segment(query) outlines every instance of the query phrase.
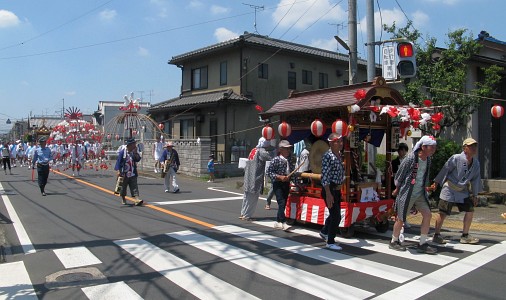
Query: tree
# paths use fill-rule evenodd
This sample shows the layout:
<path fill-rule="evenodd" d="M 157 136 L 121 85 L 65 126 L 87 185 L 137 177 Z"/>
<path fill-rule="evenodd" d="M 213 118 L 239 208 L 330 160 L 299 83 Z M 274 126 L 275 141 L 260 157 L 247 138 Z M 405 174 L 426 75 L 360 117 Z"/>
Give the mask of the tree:
<path fill-rule="evenodd" d="M 469 63 L 473 56 L 479 53 L 482 45 L 468 34 L 466 29 L 458 29 L 447 34 L 446 48 L 440 48 L 436 46 L 437 40 L 431 36 L 424 39 L 423 43 L 419 43 L 421 36 L 420 32 L 412 27 L 412 22 L 408 21 L 405 27 L 398 29 L 395 23 L 391 26 L 383 25 L 384 29 L 395 38 L 405 38 L 414 42 L 417 52 L 417 76 L 416 80 L 404 82 L 405 88 L 401 93 L 405 99 L 418 106 L 423 106 L 424 99 L 430 99 L 437 110 L 443 113 L 444 117 L 440 124 L 440 129 L 436 130 L 429 124 L 419 127 L 423 132 L 439 136 L 445 129 L 457 125 L 462 125 L 472 113 L 476 111 L 482 101 L 480 97 L 491 97 L 494 90 L 501 79 L 500 72 L 503 68 L 493 65 L 482 69 L 484 81 L 476 82 L 474 88 L 468 90 L 466 86 Z"/>

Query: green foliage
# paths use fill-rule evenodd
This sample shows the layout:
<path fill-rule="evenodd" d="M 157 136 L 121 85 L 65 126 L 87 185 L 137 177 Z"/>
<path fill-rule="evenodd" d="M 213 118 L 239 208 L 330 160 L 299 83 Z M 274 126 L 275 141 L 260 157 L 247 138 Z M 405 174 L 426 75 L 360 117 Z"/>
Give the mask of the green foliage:
<path fill-rule="evenodd" d="M 385 174 L 386 166 L 386 155 L 382 154 L 377 154 L 375 164 L 378 170 L 381 170 L 382 173 Z"/>
<path fill-rule="evenodd" d="M 393 38 L 405 38 L 414 42 L 417 52 L 417 79 L 405 83 L 405 90 L 400 92 L 407 101 L 419 106 L 423 106 L 423 100 L 430 99 L 434 106 L 438 106 L 437 111 L 444 113 L 444 118 L 440 124 L 442 130 L 435 132 L 430 125 L 420 127 L 424 134 L 440 135 L 446 128 L 464 124 L 472 113 L 477 110 L 482 101 L 478 96 L 491 97 L 494 90 L 500 81 L 502 68 L 494 65 L 486 68 L 481 68 L 484 74 L 483 79 L 475 83 L 474 87 L 470 90 L 466 89 L 467 76 L 469 69 L 469 62 L 474 55 L 478 54 L 482 46 L 480 42 L 473 39 L 472 35 L 467 33 L 467 29 L 458 29 L 447 34 L 446 48 L 436 47 L 437 40 L 429 36 L 419 43 L 421 35 L 416 29 L 412 29 L 412 24 L 411 20 L 404 28 L 397 28 L 395 23 L 391 26 L 384 25 L 384 29 L 391 34 Z"/>

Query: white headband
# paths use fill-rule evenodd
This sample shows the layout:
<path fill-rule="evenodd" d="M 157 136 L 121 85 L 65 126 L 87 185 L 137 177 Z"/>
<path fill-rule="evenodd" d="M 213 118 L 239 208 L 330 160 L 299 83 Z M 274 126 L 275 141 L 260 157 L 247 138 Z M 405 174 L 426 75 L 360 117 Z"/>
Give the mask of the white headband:
<path fill-rule="evenodd" d="M 416 144 L 413 149 L 413 153 L 414 152 L 421 148 L 421 146 L 426 145 L 430 146 L 433 145 L 437 145 L 436 139 L 432 136 L 423 136 Z"/>

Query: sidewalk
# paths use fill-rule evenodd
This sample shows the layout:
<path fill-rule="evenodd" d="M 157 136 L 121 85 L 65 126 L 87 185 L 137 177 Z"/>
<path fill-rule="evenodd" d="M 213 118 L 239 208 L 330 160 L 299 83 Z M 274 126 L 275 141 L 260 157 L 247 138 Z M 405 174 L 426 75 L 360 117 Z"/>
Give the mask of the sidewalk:
<path fill-rule="evenodd" d="M 501 217 L 502 213 L 506 212 L 506 205 L 498 204 L 489 204 L 485 207 L 476 207 L 470 231 L 475 233 L 506 234 L 506 220 Z M 451 215 L 446 218 L 443 226 L 443 230 L 455 231 L 459 232 L 462 230 L 464 213 L 460 213 L 456 210 L 454 210 Z M 232 177 L 230 178 L 216 178 L 214 184 L 217 185 L 222 185 L 242 191 L 241 185 L 242 187 L 243 177 Z M 421 224 L 421 217 L 420 213 L 415 215 L 409 215 L 407 219 L 410 224 L 416 226 Z M 431 227 L 434 228 L 435 224 L 435 217 L 437 213 L 437 209 L 432 209 L 433 216 L 431 222 Z M 194 180 L 204 180 L 195 178 Z"/>

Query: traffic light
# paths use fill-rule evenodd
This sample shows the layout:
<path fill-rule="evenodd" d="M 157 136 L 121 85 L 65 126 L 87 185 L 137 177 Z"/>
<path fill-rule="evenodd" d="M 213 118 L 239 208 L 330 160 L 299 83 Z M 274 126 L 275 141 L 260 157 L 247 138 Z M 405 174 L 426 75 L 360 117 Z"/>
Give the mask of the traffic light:
<path fill-rule="evenodd" d="M 410 78 L 415 77 L 416 73 L 416 57 L 414 48 L 413 43 L 409 42 L 399 42 L 397 45 L 397 62 L 398 60 L 397 67 L 398 73 L 400 78 Z"/>

